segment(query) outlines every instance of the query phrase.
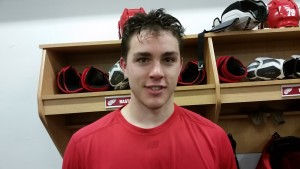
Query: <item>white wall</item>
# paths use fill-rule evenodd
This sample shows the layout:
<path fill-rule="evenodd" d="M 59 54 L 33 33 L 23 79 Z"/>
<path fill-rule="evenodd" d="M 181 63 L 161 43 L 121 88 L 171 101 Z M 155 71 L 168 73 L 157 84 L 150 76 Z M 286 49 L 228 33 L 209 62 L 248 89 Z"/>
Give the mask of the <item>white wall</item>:
<path fill-rule="evenodd" d="M 108 40 L 118 39 L 117 28 L 117 23 L 122 12 L 125 7 L 130 8 L 144 7 L 146 11 L 162 7 L 179 19 L 186 28 L 186 34 L 196 34 L 200 32 L 204 29 L 209 30 L 215 17 L 219 17 L 225 8 L 235 0 L 220 1 L 222 0 L 189 0 L 173 1 L 153 0 L 149 1 L 135 0 L 84 0 L 0 0 L 0 79 L 1 77 L 0 89 L 0 169 L 56 169 L 61 168 L 62 159 L 41 122 L 38 116 L 37 107 L 37 91 L 42 52 L 39 48 L 40 44 L 68 42 Z M 250 154 L 246 155 L 239 155 L 242 169 L 254 169 L 258 160 L 259 154 Z"/>

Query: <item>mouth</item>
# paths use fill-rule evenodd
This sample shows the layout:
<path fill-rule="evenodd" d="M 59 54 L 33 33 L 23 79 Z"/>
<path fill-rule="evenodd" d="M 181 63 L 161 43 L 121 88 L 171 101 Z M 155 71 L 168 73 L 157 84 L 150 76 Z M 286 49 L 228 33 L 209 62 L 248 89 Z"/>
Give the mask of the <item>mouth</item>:
<path fill-rule="evenodd" d="M 164 87 L 160 86 L 152 86 L 148 88 L 152 89 L 150 90 L 158 91 L 162 89 Z"/>
<path fill-rule="evenodd" d="M 163 89 L 167 87 L 160 85 L 149 85 L 151 86 L 146 86 L 146 88 L 153 92 L 159 92 L 163 90 Z"/>

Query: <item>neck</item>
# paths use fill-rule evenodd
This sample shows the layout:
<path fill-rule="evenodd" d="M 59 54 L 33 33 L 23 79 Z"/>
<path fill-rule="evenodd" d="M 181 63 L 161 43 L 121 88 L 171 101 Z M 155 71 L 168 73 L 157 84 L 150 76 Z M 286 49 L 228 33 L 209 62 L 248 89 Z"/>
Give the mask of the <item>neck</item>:
<path fill-rule="evenodd" d="M 124 118 L 130 123 L 138 127 L 145 128 L 153 128 L 158 126 L 165 122 L 172 114 L 174 110 L 174 104 L 172 99 L 162 107 L 155 109 L 150 108 L 142 104 L 136 103 L 136 101 L 133 97 L 128 104 L 121 110 L 121 112 Z"/>

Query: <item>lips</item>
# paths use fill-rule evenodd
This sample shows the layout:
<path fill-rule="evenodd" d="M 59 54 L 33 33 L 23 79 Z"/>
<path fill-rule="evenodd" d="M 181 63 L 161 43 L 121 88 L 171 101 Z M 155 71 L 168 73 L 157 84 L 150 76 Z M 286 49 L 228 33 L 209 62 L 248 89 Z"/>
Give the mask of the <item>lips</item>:
<path fill-rule="evenodd" d="M 160 86 L 153 86 L 149 88 L 153 89 L 151 90 L 157 91 L 162 89 L 162 87 Z"/>
<path fill-rule="evenodd" d="M 150 93 L 154 94 L 158 94 L 162 92 L 162 91 L 165 87 L 166 86 L 158 85 L 150 85 L 145 87 L 149 90 Z"/>

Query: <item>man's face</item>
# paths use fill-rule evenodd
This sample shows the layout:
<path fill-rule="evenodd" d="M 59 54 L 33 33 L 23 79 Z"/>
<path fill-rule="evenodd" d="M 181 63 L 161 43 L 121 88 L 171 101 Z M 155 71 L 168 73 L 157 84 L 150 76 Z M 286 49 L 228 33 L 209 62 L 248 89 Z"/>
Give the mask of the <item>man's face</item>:
<path fill-rule="evenodd" d="M 141 104 L 150 109 L 158 109 L 164 106 L 173 106 L 173 94 L 177 84 L 178 78 L 182 65 L 182 60 L 180 54 L 178 40 L 169 32 L 165 31 L 161 31 L 159 35 L 155 36 L 146 31 L 142 31 L 139 35 L 133 35 L 129 43 L 130 48 L 126 60 L 121 61 L 121 64 L 124 70 L 125 74 L 129 79 L 130 87 L 132 92 L 131 99 L 135 104 Z"/>

